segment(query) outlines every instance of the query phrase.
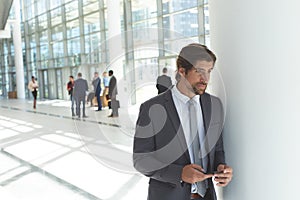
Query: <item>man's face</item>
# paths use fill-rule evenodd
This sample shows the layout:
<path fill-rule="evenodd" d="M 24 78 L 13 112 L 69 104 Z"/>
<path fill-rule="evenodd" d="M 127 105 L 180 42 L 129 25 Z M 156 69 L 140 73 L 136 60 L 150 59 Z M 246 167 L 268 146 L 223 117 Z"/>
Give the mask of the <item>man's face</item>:
<path fill-rule="evenodd" d="M 210 62 L 206 61 L 197 61 L 193 68 L 186 73 L 182 73 L 183 75 L 182 79 L 184 79 L 183 81 L 187 82 L 186 83 L 187 88 L 196 94 L 203 94 L 205 91 L 210 78 L 210 74 L 212 70 L 214 65 L 213 61 Z"/>

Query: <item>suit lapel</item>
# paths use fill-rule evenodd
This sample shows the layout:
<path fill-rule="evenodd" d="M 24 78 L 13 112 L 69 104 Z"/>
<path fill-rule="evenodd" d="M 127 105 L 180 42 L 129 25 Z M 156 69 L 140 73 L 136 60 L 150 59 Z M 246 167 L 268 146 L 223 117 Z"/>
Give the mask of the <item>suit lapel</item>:
<path fill-rule="evenodd" d="M 187 149 L 187 144 L 181 124 L 174 102 L 172 96 L 171 89 L 170 89 L 164 93 L 166 102 L 165 101 L 165 105 L 168 115 L 168 117 L 172 123 L 174 128 L 175 131 L 176 129 L 176 136 L 178 139 L 185 156 L 187 159 L 189 163 L 190 161 L 190 157 Z"/>
<path fill-rule="evenodd" d="M 200 101 L 202 112 L 203 119 L 204 123 L 205 135 L 209 132 L 208 131 L 210 125 L 212 108 L 211 98 L 209 94 L 205 93 L 201 95 L 200 96 Z M 210 145 L 209 136 L 206 136 L 205 147 L 207 152 L 209 152 L 208 155 L 208 173 L 212 173 L 213 171 L 214 152 L 209 151 L 210 148 L 209 143 Z"/>
<path fill-rule="evenodd" d="M 204 124 L 205 132 L 206 135 L 209 127 L 209 126 L 211 118 L 211 99 L 209 94 L 205 93 L 201 95 L 200 96 L 200 101 L 202 112 Z"/>

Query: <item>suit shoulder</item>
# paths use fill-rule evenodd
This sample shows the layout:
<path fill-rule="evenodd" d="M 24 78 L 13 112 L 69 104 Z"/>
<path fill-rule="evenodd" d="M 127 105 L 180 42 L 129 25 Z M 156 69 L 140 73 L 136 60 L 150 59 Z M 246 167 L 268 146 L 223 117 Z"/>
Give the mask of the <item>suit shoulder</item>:
<path fill-rule="evenodd" d="M 165 102 L 165 98 L 168 94 L 169 96 L 171 92 L 170 91 L 168 92 L 162 93 L 148 100 L 143 103 L 142 104 L 142 105 L 150 107 L 149 106 L 156 104 L 163 104 Z"/>
<path fill-rule="evenodd" d="M 219 97 L 212 95 L 211 95 L 208 93 L 204 93 L 202 96 L 202 98 L 206 99 L 208 102 L 208 100 L 215 106 L 217 105 L 223 107 L 223 105 L 221 99 Z"/>

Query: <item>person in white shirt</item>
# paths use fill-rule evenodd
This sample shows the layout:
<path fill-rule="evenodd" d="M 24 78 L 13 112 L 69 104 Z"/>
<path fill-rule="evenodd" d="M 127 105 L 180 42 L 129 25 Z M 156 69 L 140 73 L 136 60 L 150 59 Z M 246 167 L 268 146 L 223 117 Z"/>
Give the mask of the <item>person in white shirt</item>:
<path fill-rule="evenodd" d="M 222 103 L 220 99 L 205 92 L 216 60 L 216 55 L 205 46 L 197 43 L 193 43 L 186 46 L 182 49 L 177 59 L 177 73 L 176 77 L 177 83 L 171 88 L 157 96 L 141 104 L 135 132 L 133 148 L 133 163 L 136 170 L 150 178 L 147 200 L 217 200 L 213 180 L 215 181 L 218 186 L 224 187 L 228 185 L 232 178 L 233 169 L 225 163 L 225 154 L 223 146 L 222 132 L 224 121 L 224 115 Z"/>
<path fill-rule="evenodd" d="M 36 81 L 34 76 L 32 76 L 31 80 L 28 84 L 28 89 L 31 91 L 34 98 L 33 104 L 33 108 L 36 109 L 36 105 L 37 93 L 38 89 L 39 85 L 38 87 L 38 82 Z"/>

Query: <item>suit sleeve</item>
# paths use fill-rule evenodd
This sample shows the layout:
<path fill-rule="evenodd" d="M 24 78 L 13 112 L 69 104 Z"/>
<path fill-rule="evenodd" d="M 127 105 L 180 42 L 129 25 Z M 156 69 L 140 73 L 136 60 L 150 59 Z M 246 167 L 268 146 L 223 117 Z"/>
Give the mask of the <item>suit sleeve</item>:
<path fill-rule="evenodd" d="M 85 91 L 88 91 L 88 84 L 86 80 L 85 83 Z"/>
<path fill-rule="evenodd" d="M 156 142 L 155 132 L 150 117 L 148 116 L 149 106 L 142 104 L 140 108 L 139 116 L 137 122 L 137 126 L 135 135 L 134 139 L 133 156 L 133 161 L 135 169 L 146 176 L 164 182 L 180 185 L 182 170 L 184 166 L 171 163 L 172 164 L 166 164 L 163 159 L 161 155 L 157 155 Z"/>

